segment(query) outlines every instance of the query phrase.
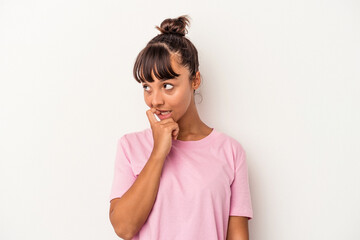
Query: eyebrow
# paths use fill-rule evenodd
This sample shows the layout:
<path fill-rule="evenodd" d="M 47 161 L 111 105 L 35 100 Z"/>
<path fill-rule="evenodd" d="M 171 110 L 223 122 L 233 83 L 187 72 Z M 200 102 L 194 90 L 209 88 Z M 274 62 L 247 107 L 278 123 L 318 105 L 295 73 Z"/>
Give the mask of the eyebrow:
<path fill-rule="evenodd" d="M 174 80 L 178 80 L 176 76 L 175 78 L 168 79 L 160 80 L 162 82 Z M 150 84 L 154 82 L 141 82 L 142 85 L 150 83 Z"/>

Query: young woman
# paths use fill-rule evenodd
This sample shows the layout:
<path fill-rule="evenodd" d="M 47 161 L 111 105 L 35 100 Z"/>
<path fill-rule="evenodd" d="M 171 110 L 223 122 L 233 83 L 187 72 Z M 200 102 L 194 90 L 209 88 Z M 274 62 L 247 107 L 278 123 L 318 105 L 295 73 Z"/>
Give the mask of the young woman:
<path fill-rule="evenodd" d="M 151 127 L 140 131 L 126 134 L 118 140 L 114 177 L 110 197 L 110 208 L 109 217 L 116 234 L 123 239 L 170 240 L 174 239 L 189 240 L 197 239 L 212 240 L 244 240 L 249 239 L 248 222 L 253 216 L 247 170 L 246 155 L 240 143 L 233 138 L 207 125 L 200 119 L 194 100 L 194 93 L 201 83 L 197 49 L 185 36 L 189 22 L 188 16 L 184 15 L 174 19 L 165 19 L 157 29 L 162 32 L 152 39 L 138 55 L 134 67 L 134 76 L 144 89 L 144 99 L 149 108 L 146 113 Z"/>

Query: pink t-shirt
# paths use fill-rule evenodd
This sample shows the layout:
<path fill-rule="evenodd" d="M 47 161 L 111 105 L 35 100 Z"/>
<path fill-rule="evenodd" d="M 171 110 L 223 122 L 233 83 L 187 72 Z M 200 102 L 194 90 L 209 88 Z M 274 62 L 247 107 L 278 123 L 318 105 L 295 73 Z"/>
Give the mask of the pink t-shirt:
<path fill-rule="evenodd" d="M 164 163 L 158 193 L 153 207 L 147 220 L 133 240 L 188 240 L 193 239 L 222 240 L 226 239 L 229 216 L 245 216 L 252 220 L 253 215 L 248 177 L 248 172 L 245 152 L 240 143 L 226 134 L 213 129 L 209 135 L 199 141 L 192 141 L 172 140 L 172 147 Z M 151 127 L 140 131 L 126 134 L 118 140 L 113 182 L 111 190 L 110 199 L 119 198 L 130 188 L 145 165 L 153 148 L 153 139 Z"/>

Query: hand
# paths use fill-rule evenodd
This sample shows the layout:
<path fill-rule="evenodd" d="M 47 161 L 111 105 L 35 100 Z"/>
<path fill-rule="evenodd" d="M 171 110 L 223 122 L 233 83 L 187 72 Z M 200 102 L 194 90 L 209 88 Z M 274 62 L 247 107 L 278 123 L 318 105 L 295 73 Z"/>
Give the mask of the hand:
<path fill-rule="evenodd" d="M 174 121 L 172 117 L 158 121 L 157 120 L 154 115 L 156 111 L 156 109 L 152 108 L 148 110 L 147 109 L 146 113 L 151 126 L 154 141 L 153 152 L 155 152 L 158 154 L 164 154 L 164 156 L 167 156 L 170 151 L 172 144 L 172 138 L 177 139 L 179 132 L 179 128 L 178 124 Z"/>

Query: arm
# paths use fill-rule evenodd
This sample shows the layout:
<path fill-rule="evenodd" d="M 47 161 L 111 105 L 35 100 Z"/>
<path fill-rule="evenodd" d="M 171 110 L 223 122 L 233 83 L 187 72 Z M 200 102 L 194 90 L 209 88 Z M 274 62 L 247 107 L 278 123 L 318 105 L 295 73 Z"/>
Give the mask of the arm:
<path fill-rule="evenodd" d="M 165 157 L 159 154 L 152 152 L 149 159 L 133 184 L 129 189 L 121 198 L 116 198 L 111 201 L 109 215 L 111 223 L 117 235 L 122 238 L 127 239 L 131 239 L 141 228 L 147 219 L 155 202 L 159 186 L 161 173 L 165 159 Z"/>
<path fill-rule="evenodd" d="M 227 240 L 249 240 L 248 223 L 248 217 L 238 216 L 229 216 L 228 230 L 227 233 Z"/>

